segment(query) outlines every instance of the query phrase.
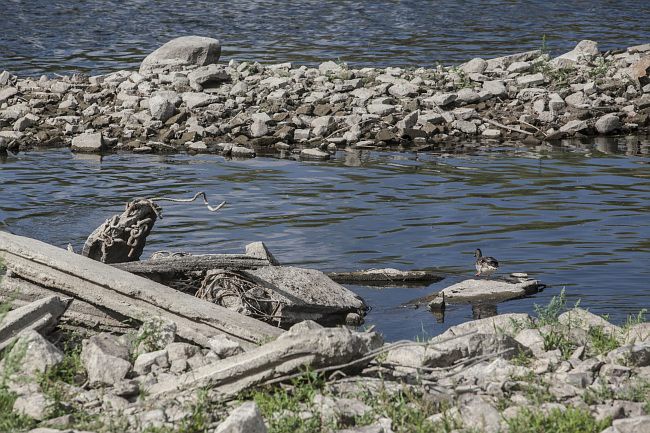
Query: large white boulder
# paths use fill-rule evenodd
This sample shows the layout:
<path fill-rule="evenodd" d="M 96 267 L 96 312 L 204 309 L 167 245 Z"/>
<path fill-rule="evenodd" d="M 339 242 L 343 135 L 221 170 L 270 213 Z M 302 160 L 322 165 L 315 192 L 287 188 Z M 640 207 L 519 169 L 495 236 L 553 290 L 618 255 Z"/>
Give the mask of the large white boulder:
<path fill-rule="evenodd" d="M 183 36 L 172 40 L 166 43 L 147 56 L 140 65 L 140 74 L 145 74 L 153 71 L 177 67 L 190 66 L 203 66 L 216 63 L 219 59 L 221 51 L 221 46 L 219 40 L 207 37 L 193 36 Z"/>

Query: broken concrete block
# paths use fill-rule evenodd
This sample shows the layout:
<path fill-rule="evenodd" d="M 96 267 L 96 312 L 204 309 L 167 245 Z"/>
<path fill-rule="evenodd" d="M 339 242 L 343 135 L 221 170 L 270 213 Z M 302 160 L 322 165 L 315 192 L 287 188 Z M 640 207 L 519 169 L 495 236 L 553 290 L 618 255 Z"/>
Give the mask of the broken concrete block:
<path fill-rule="evenodd" d="M 8 312 L 0 322 L 0 351 L 12 343 L 17 335 L 27 330 L 36 330 L 46 333 L 53 329 L 57 324 L 60 317 L 66 310 L 70 303 L 71 299 L 63 299 L 57 296 L 50 296 Z"/>
<path fill-rule="evenodd" d="M 128 361 L 129 357 L 129 351 L 128 347 L 114 336 L 106 333 L 100 333 L 83 342 L 83 346 L 81 355 L 81 359 L 87 372 L 89 381 L 91 386 L 104 385 L 111 385 L 125 378 L 127 374 L 131 371 L 131 363 Z"/>
<path fill-rule="evenodd" d="M 349 312 L 365 313 L 367 307 L 362 299 L 351 291 L 330 279 L 323 273 L 316 270 L 284 266 L 271 266 L 252 270 L 246 270 L 241 273 L 252 281 L 268 290 L 276 304 L 276 312 L 272 315 L 281 317 L 284 323 L 295 323 L 305 320 L 314 320 L 322 324 L 341 323 Z"/>

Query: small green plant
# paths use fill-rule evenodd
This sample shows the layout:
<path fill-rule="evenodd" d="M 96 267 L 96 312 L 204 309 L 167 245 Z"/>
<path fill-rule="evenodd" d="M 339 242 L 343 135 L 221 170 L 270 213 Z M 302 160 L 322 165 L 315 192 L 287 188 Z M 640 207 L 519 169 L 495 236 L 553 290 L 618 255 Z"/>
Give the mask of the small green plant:
<path fill-rule="evenodd" d="M 542 378 L 531 371 L 526 374 L 519 376 L 514 376 L 511 378 L 513 381 L 520 382 L 519 386 L 526 398 L 531 404 L 538 405 L 549 402 L 555 402 L 556 400 L 555 396 L 549 391 L 549 384 L 542 379 Z"/>
<path fill-rule="evenodd" d="M 561 354 L 564 359 L 568 359 L 569 357 L 577 347 L 577 346 L 570 338 L 566 329 L 557 326 L 552 328 L 547 332 L 541 333 L 544 341 L 544 349 L 546 351 L 559 349 Z"/>
<path fill-rule="evenodd" d="M 630 381 L 616 393 L 616 397 L 623 400 L 627 400 L 645 403 L 645 409 L 646 413 L 650 414 L 650 381 L 646 380 L 637 380 L 633 381 Z"/>
<path fill-rule="evenodd" d="M 543 54 L 547 54 L 549 51 L 547 44 L 547 35 L 544 33 L 542 36 L 542 38 L 540 50 L 542 53 Z"/>
<path fill-rule="evenodd" d="M 534 303 L 534 309 L 537 315 L 537 323 L 539 327 L 547 325 L 557 325 L 559 316 L 566 308 L 566 295 L 564 287 L 558 296 L 553 296 L 547 306 L 540 306 Z"/>
<path fill-rule="evenodd" d="M 616 337 L 604 330 L 602 326 L 590 327 L 588 332 L 589 344 L 589 348 L 596 355 L 604 354 L 619 347 L 619 343 Z"/>
<path fill-rule="evenodd" d="M 537 410 L 532 410 L 528 408 L 523 409 L 514 417 L 507 420 L 509 433 L 545 433 L 549 432 L 558 433 L 598 433 L 605 429 L 611 425 L 611 419 L 607 418 L 598 422 L 588 411 L 569 407 L 565 410 L 553 409 L 547 413 Z"/>
<path fill-rule="evenodd" d="M 643 323 L 647 322 L 646 315 L 648 310 L 644 308 L 639 311 L 636 316 L 630 315 L 626 318 L 626 322 L 623 326 L 624 334 L 627 336 L 633 326 Z"/>
<path fill-rule="evenodd" d="M 32 428 L 36 425 L 36 421 L 29 417 L 24 415 L 20 415 L 13 412 L 13 406 L 17 397 L 15 393 L 9 391 L 7 387 L 0 386 L 0 431 L 3 432 L 26 431 Z"/>
<path fill-rule="evenodd" d="M 198 394 L 196 402 L 190 408 L 191 411 L 189 415 L 181 420 L 179 424 L 178 433 L 201 433 L 206 432 L 209 430 L 213 408 L 210 401 L 207 389 L 201 389 Z"/>
<path fill-rule="evenodd" d="M 393 421 L 392 428 L 396 433 L 406 433 L 415 432 L 419 433 L 432 432 L 448 432 L 461 427 L 456 420 L 443 417 L 442 422 L 433 422 L 427 418 L 432 415 L 443 412 L 446 407 L 434 404 L 429 401 L 422 399 L 420 395 L 409 389 L 405 388 L 399 392 L 389 392 L 384 389 L 374 393 L 365 393 L 359 397 L 372 408 L 376 418 L 383 417 L 389 418 Z"/>
<path fill-rule="evenodd" d="M 154 317 L 143 322 L 139 330 L 132 340 L 132 348 L 131 352 L 134 357 L 139 353 L 139 347 L 145 352 L 150 352 L 163 349 L 165 345 L 160 342 L 164 341 L 164 336 L 166 323 L 163 319 Z"/>
<path fill-rule="evenodd" d="M 601 78 L 606 76 L 612 66 L 612 62 L 605 59 L 602 55 L 596 58 L 596 59 L 592 67 L 588 72 L 588 76 L 593 79 Z"/>
<path fill-rule="evenodd" d="M 1 324 L 7 314 L 12 308 L 12 304 L 13 300 L 12 299 L 8 299 L 0 303 L 0 322 Z M 2 280 L 3 276 L 6 272 L 6 268 L 1 258 L 0 260 L 0 283 Z"/>
<path fill-rule="evenodd" d="M 532 357 L 530 353 L 525 351 L 526 350 L 518 350 L 516 355 L 511 359 L 511 361 L 514 365 L 526 367 L 530 366 L 532 359 Z"/>
<path fill-rule="evenodd" d="M 583 400 L 589 405 L 600 404 L 615 397 L 614 391 L 602 382 L 599 386 L 595 387 L 588 388 L 583 394 Z"/>
<path fill-rule="evenodd" d="M 0 432 L 7 432 L 27 430 L 35 426 L 36 421 L 27 416 L 17 414 L 13 412 L 13 406 L 18 396 L 10 390 L 7 383 L 10 378 L 14 377 L 15 374 L 20 371 L 20 366 L 27 349 L 26 345 L 19 341 L 6 349 L 3 353 L 3 361 L 4 365 L 0 379 Z"/>
<path fill-rule="evenodd" d="M 243 396 L 245 398 L 252 398 L 257 404 L 264 417 L 269 423 L 269 433 L 304 433 L 320 431 L 326 426 L 326 421 L 315 415 L 305 420 L 298 415 L 302 407 L 312 407 L 314 396 L 323 389 L 324 381 L 322 376 L 310 370 L 306 370 L 300 377 L 293 380 L 291 388 L 276 387 L 259 390 Z"/>
<path fill-rule="evenodd" d="M 80 337 L 73 336 L 65 342 L 63 350 L 64 356 L 63 360 L 58 364 L 48 369 L 37 377 L 38 382 L 42 391 L 52 402 L 48 415 L 50 417 L 56 417 L 77 411 L 67 402 L 70 398 L 62 383 L 73 385 L 80 385 L 85 381 L 86 377 L 85 371 L 81 359 L 81 348 Z"/>
<path fill-rule="evenodd" d="M 456 75 L 456 79 L 454 81 L 454 88 L 457 90 L 470 87 L 472 86 L 472 81 L 467 74 L 463 70 L 458 67 L 453 67 L 449 70 L 452 74 Z"/>

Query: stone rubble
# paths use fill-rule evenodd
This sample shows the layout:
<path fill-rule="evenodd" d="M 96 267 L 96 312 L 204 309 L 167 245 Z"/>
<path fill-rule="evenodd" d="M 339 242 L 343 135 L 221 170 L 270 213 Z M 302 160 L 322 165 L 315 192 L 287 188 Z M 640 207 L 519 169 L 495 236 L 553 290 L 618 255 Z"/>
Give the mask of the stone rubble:
<path fill-rule="evenodd" d="M 527 144 L 581 136 L 635 133 L 649 125 L 650 103 L 650 51 L 638 47 L 602 52 L 595 41 L 581 41 L 572 51 L 554 58 L 538 50 L 494 59 L 475 58 L 458 67 L 416 68 L 353 68 L 329 60 L 316 68 L 289 64 L 265 65 L 255 62 L 231 60 L 226 64 L 218 64 L 221 46 L 216 39 L 190 36 L 173 39 L 146 57 L 138 71 L 120 71 L 101 76 L 33 77 L 18 78 L 5 70 L 0 87 L 0 148 L 17 151 L 40 147 L 71 147 L 73 151 L 90 152 L 114 151 L 219 153 L 234 157 L 253 157 L 261 154 L 296 155 L 304 159 L 325 160 L 338 149 L 394 146 L 415 150 L 458 147 L 474 138 L 494 142 L 526 139 Z"/>
<path fill-rule="evenodd" d="M 445 403 L 425 421 L 432 430 L 436 424 L 455 425 L 458 432 L 499 432 L 507 430 L 508 421 L 524 411 L 541 411 L 547 414 L 579 408 L 609 426 L 602 433 L 645 432 L 650 418 L 650 327 L 647 322 L 621 328 L 579 307 L 559 315 L 554 322 L 545 323 L 524 313 L 502 315 L 458 324 L 427 342 L 384 344 L 385 357 L 379 355 L 364 369 L 362 363 L 354 375 L 331 381 L 313 395 L 309 404 L 301 403 L 299 411 L 278 413 L 269 418 L 254 401 L 244 399 L 200 415 L 212 420 L 210 432 L 267 432 L 275 422 L 284 417 L 297 417 L 341 426 L 339 432 L 391 432 L 395 422 L 374 406 L 378 394 L 397 395 L 402 392 L 421 393 L 421 399 Z M 283 364 L 273 364 L 272 370 L 292 372 L 304 361 L 294 362 L 287 348 L 295 346 L 304 355 L 311 353 L 316 364 L 326 362 L 325 352 L 330 351 L 342 364 L 364 353 L 380 353 L 381 341 L 371 333 L 355 333 L 345 329 L 323 328 L 313 322 L 302 322 L 273 342 L 247 352 L 225 337 L 214 338 L 208 349 L 176 340 L 176 335 L 165 330 L 165 322 L 153 320 L 132 335 L 117 336 L 105 333 L 92 335 L 83 340 L 81 355 L 84 375 L 77 384 L 58 383 L 64 407 L 73 408 L 72 416 L 52 418 L 52 397 L 38 380 L 26 379 L 63 363 L 64 354 L 34 330 L 26 331 L 0 363 L 0 371 L 15 398 L 13 411 L 41 423 L 30 432 L 59 432 L 50 426 L 65 425 L 65 432 L 74 432 L 74 413 L 81 411 L 111 422 L 119 418 L 124 431 L 143 431 L 148 428 L 177 428 L 180 421 L 197 414 L 188 408 L 197 399 L 196 389 L 212 389 L 216 398 L 235 381 L 247 380 L 250 387 L 259 379 L 258 372 L 249 378 L 242 376 L 247 364 L 253 363 L 256 372 L 266 363 L 262 358 L 276 351 L 288 360 Z M 206 380 L 227 365 L 230 374 L 205 388 Z M 552 336 L 567 338 L 567 348 L 553 346 Z M 611 346 L 603 347 L 601 338 L 611 338 Z M 353 337 L 348 347 L 344 343 L 345 336 Z M 20 363 L 11 360 L 24 355 Z M 365 424 L 354 426 L 362 418 Z"/>

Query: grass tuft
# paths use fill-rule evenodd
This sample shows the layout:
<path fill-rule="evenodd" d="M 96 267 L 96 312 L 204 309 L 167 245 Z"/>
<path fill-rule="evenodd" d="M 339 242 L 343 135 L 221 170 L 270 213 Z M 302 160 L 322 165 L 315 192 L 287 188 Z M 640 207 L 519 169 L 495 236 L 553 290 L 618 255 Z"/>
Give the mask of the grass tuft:
<path fill-rule="evenodd" d="M 553 409 L 547 413 L 537 410 L 532 410 L 528 408 L 524 408 L 514 417 L 507 420 L 509 433 L 546 433 L 550 432 L 557 433 L 599 433 L 611 425 L 611 419 L 607 419 L 598 421 L 587 411 L 570 407 L 565 410 Z"/>

